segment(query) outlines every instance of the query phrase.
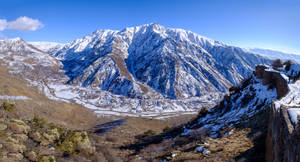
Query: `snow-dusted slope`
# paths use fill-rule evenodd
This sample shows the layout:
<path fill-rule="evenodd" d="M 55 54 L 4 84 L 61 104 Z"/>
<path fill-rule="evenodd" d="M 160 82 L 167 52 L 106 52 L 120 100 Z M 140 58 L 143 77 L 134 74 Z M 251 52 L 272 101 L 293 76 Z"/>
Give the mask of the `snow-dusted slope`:
<path fill-rule="evenodd" d="M 158 93 L 151 89 L 149 89 L 149 93 L 155 95 L 150 98 L 145 99 L 137 98 L 128 98 L 123 96 L 113 94 L 107 91 L 103 91 L 100 87 L 92 87 L 92 88 L 73 85 L 65 85 L 68 79 L 64 71 L 61 70 L 62 65 L 60 60 L 42 51 L 27 43 L 20 38 L 11 39 L 0 41 L 0 63 L 2 67 L 6 67 L 11 74 L 20 76 L 28 81 L 30 85 L 37 86 L 39 90 L 49 98 L 54 100 L 68 102 L 75 102 L 93 110 L 100 115 L 113 115 L 146 116 L 160 116 L 163 114 L 167 116 L 172 115 L 177 115 L 183 113 L 195 113 L 199 107 L 199 105 L 210 107 L 214 105 L 222 96 L 215 94 L 200 97 L 181 100 L 175 100 L 165 99 Z M 140 83 L 141 86 L 144 86 Z"/>
<path fill-rule="evenodd" d="M 60 70 L 62 66 L 61 62 L 54 57 L 37 48 L 30 44 L 25 42 L 22 38 L 16 38 L 14 39 L 0 40 L 0 55 L 1 65 L 7 68 L 9 72 L 15 74 L 13 75 L 18 75 L 27 80 L 28 80 L 31 85 L 38 86 L 42 90 L 45 84 L 49 81 L 55 80 L 56 83 L 61 84 L 65 83 L 67 78 L 64 74 L 64 72 Z"/>
<path fill-rule="evenodd" d="M 276 59 L 287 60 L 291 60 L 295 62 L 300 63 L 300 55 L 295 54 L 291 54 L 278 51 L 266 49 L 254 48 L 247 48 L 249 49 L 245 49 L 247 50 L 254 53 L 259 54 L 263 56 L 267 57 L 271 59 Z"/>
<path fill-rule="evenodd" d="M 28 43 L 41 50 L 50 54 L 54 54 L 55 53 L 59 50 L 64 46 L 64 44 L 53 42 L 28 42 Z"/>
<path fill-rule="evenodd" d="M 272 89 L 268 90 L 268 86 L 263 86 L 261 80 L 253 77 L 247 81 L 243 86 L 239 86 L 240 90 L 226 98 L 217 106 L 214 109 L 210 110 L 208 114 L 199 118 L 196 123 L 191 125 L 187 125 L 182 135 L 188 135 L 191 131 L 195 129 L 199 131 L 206 129 L 208 130 L 207 134 L 211 135 L 213 137 L 218 137 L 220 131 L 228 127 L 233 126 L 237 124 L 243 120 L 249 119 L 257 113 L 262 110 L 267 108 L 271 106 L 271 102 L 276 99 L 277 93 L 276 95 L 276 90 Z"/>
<path fill-rule="evenodd" d="M 16 39 L 0 40 L 0 53 L 4 62 L 8 62 L 10 65 L 15 63 L 16 68 L 20 63 L 27 66 L 31 67 L 36 65 L 43 66 L 54 66 L 60 63 L 58 62 L 56 58 L 55 58 L 35 47 L 30 44 L 26 43 L 23 39 L 19 38 L 14 38 Z"/>
<path fill-rule="evenodd" d="M 278 98 L 278 89 L 283 92 L 283 82 L 276 82 L 273 77 L 264 74 L 262 78 L 253 75 L 248 79 L 243 82 L 238 86 L 236 88 L 232 88 L 232 93 L 228 96 L 224 97 L 223 101 L 213 109 L 209 110 L 207 114 L 203 114 L 191 124 L 186 125 L 184 131 L 181 135 L 188 135 L 194 130 L 201 132 L 201 131 L 206 130 L 207 134 L 213 137 L 218 137 L 220 132 L 228 127 L 232 127 L 242 122 L 245 122 L 252 119 L 250 118 L 263 110 L 270 110 L 273 101 L 276 107 L 284 106 L 288 109 L 290 117 L 293 121 L 300 113 L 300 104 L 299 100 L 300 92 L 300 68 L 299 64 L 293 64 L 290 69 L 282 67 L 283 68 L 275 68 L 266 66 L 265 72 L 266 71 L 279 74 L 285 82 L 288 88 L 288 91 L 286 95 L 279 99 Z M 268 79 L 274 79 L 269 84 L 267 81 Z"/>
<path fill-rule="evenodd" d="M 149 24 L 140 26 L 127 28 L 121 31 L 98 30 L 90 35 L 65 45 L 57 52 L 49 55 L 20 39 L 7 40 L 0 42 L 0 56 L 4 61 L 10 71 L 23 77 L 36 86 L 51 99 L 68 102 L 74 102 L 89 108 L 102 115 L 106 114 L 144 116 L 159 116 L 163 114 L 167 116 L 177 114 L 189 112 L 195 112 L 202 107 L 212 107 L 220 101 L 230 86 L 238 84 L 244 78 L 251 75 L 255 65 L 263 63 L 270 63 L 269 59 L 247 52 L 240 48 L 227 45 L 181 29 L 169 29 L 157 24 Z"/>
<path fill-rule="evenodd" d="M 257 55 L 247 52 L 241 48 L 229 46 L 217 41 L 212 40 L 191 32 L 180 29 L 172 29 L 166 28 L 158 24 L 148 24 L 140 26 L 127 28 L 121 31 L 103 30 L 98 30 L 90 35 L 66 45 L 54 55 L 61 58 L 66 73 L 69 78 L 69 83 L 86 87 L 99 87 L 110 92 L 134 98 L 135 97 L 141 98 L 155 96 L 159 94 L 166 98 L 177 99 L 203 96 L 214 93 L 220 94 L 226 92 L 228 87 L 234 84 L 238 84 L 242 79 L 250 75 L 255 65 L 262 63 L 269 63 L 269 60 Z"/>

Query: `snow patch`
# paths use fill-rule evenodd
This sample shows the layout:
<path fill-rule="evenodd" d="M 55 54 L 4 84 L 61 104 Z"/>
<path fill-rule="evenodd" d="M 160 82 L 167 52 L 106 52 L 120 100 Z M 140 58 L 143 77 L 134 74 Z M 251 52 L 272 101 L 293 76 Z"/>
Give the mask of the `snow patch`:
<path fill-rule="evenodd" d="M 298 122 L 299 119 L 300 121 L 300 108 L 289 108 L 288 111 L 288 113 L 292 122 L 295 124 L 299 123 Z"/>
<path fill-rule="evenodd" d="M 32 99 L 26 96 L 10 96 L 4 95 L 6 96 L 0 96 L 0 99 L 4 100 L 2 99 L 13 100 L 28 100 Z"/>

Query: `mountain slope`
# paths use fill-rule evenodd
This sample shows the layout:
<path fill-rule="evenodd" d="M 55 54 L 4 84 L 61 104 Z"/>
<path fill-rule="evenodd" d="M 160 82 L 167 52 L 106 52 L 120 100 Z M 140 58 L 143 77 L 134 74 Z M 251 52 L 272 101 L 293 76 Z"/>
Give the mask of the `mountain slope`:
<path fill-rule="evenodd" d="M 298 145 L 293 143 L 297 143 L 296 135 L 299 131 L 299 125 L 296 117 L 300 115 L 299 100 L 300 66 L 296 64 L 289 65 L 287 62 L 283 67 L 273 67 L 262 65 L 258 65 L 252 75 L 237 86 L 230 88 L 230 94 L 226 96 L 218 105 L 209 110 L 204 108 L 199 112 L 198 116 L 186 124 L 175 128 L 169 129 L 158 135 L 142 137 L 135 143 L 124 146 L 123 148 L 134 151 L 131 158 L 136 160 L 138 156 L 145 160 L 170 161 L 265 161 L 266 157 L 266 144 L 272 152 L 268 152 L 277 159 L 297 159 L 299 152 Z M 274 138 L 266 143 L 267 135 Z M 268 133 L 268 124 L 274 130 Z M 278 155 L 278 148 L 284 148 L 284 151 L 280 150 Z"/>
<path fill-rule="evenodd" d="M 265 63 L 269 63 L 269 60 L 245 51 L 241 48 L 229 46 L 219 42 L 211 40 L 191 32 L 180 29 L 172 29 L 166 28 L 158 24 L 149 24 L 140 26 L 128 28 L 121 31 L 99 30 L 90 35 L 66 45 L 54 55 L 62 59 L 63 67 L 69 79 L 69 83 L 71 83 L 85 87 L 99 87 L 104 90 L 134 98 L 135 97 L 142 97 L 150 91 L 149 96 L 156 96 L 158 92 L 165 98 L 177 99 L 204 96 L 213 93 L 223 93 L 227 91 L 227 88 L 238 83 L 244 78 L 249 76 L 255 64 Z"/>
<path fill-rule="evenodd" d="M 50 78 L 52 79 L 59 78 L 61 83 L 63 83 L 65 78 L 64 73 L 59 70 L 62 66 L 59 60 L 45 52 L 24 41 L 23 39 L 19 38 L 3 40 L 0 41 L 0 57 L 4 64 L 3 65 L 7 66 L 8 71 L 15 74 L 20 76 L 30 81 L 31 84 L 36 85 L 40 82 L 45 81 Z"/>

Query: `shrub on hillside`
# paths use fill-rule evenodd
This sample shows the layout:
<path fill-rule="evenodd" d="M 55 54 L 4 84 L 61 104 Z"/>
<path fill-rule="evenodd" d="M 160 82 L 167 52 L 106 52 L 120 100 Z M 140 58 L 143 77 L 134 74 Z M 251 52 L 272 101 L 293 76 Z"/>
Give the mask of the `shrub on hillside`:
<path fill-rule="evenodd" d="M 167 126 L 163 129 L 163 132 L 167 132 L 171 130 L 171 127 Z"/>
<path fill-rule="evenodd" d="M 10 112 L 14 110 L 16 107 L 16 105 L 15 104 L 11 104 L 7 102 L 9 101 L 4 101 L 1 106 L 1 109 L 3 109 Z"/>
<path fill-rule="evenodd" d="M 47 123 L 44 119 L 39 116 L 40 115 L 35 114 L 33 119 L 30 121 L 32 125 L 37 126 L 35 127 L 45 128 L 45 127 Z"/>
<path fill-rule="evenodd" d="M 145 132 L 144 131 L 144 136 L 150 136 L 155 135 L 155 131 L 154 131 L 150 129 L 148 130 Z"/>
<path fill-rule="evenodd" d="M 82 152 L 85 153 L 93 153 L 95 150 L 95 148 L 91 146 L 91 143 L 88 137 L 88 136 L 87 132 L 75 132 L 70 130 L 63 135 L 62 136 L 59 140 L 55 147 L 66 155 L 70 155 Z"/>

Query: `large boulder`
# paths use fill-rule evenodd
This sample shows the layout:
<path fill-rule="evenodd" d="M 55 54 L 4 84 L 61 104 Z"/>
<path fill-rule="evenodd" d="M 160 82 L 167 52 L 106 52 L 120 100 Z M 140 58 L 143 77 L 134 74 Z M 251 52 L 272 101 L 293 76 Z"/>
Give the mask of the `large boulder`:
<path fill-rule="evenodd" d="M 21 120 L 13 119 L 12 119 L 9 125 L 11 130 L 15 133 L 18 133 L 23 134 L 21 133 L 27 134 L 29 132 L 30 128 L 29 126 L 22 121 Z"/>
<path fill-rule="evenodd" d="M 16 161 L 21 161 L 23 159 L 23 155 L 19 153 L 9 153 L 7 157 L 11 160 Z"/>
<path fill-rule="evenodd" d="M 0 131 L 5 131 L 3 130 L 7 129 L 7 125 L 3 123 L 0 123 Z"/>
<path fill-rule="evenodd" d="M 25 145 L 12 142 L 7 142 L 5 145 L 6 148 L 9 152 L 14 153 L 23 153 L 26 149 Z"/>

